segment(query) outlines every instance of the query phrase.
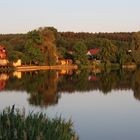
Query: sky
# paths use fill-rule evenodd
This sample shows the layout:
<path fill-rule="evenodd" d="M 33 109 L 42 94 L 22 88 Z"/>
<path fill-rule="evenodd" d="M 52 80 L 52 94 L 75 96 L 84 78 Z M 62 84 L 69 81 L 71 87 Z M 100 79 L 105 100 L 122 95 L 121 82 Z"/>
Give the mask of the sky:
<path fill-rule="evenodd" d="M 0 0 L 0 33 L 24 33 L 37 28 L 42 27 L 48 26 L 52 26 L 58 29 L 58 31 L 63 31 L 86 32 L 125 32 L 140 31 L 140 0 Z"/>

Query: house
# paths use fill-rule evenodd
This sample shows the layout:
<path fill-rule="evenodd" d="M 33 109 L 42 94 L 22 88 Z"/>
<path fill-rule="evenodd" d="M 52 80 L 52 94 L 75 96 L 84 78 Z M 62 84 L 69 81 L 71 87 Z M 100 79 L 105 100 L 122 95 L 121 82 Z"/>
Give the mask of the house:
<path fill-rule="evenodd" d="M 13 73 L 13 77 L 15 77 L 19 79 L 23 78 L 22 77 L 22 73 L 17 71 L 14 71 Z"/>
<path fill-rule="evenodd" d="M 96 48 L 88 50 L 87 55 L 92 56 L 93 55 L 97 55 L 99 53 L 100 49 L 99 48 Z"/>
<path fill-rule="evenodd" d="M 13 66 L 16 67 L 21 66 L 21 59 L 19 59 L 15 62 L 13 62 Z"/>
<path fill-rule="evenodd" d="M 6 54 L 5 47 L 1 45 L 0 46 L 0 59 L 6 59 L 7 55 Z"/>
<path fill-rule="evenodd" d="M 0 45 L 0 66 L 6 66 L 9 62 L 7 59 L 6 51 L 4 46 L 2 45 Z"/>
<path fill-rule="evenodd" d="M 93 61 L 94 59 L 94 62 L 97 58 L 97 54 L 101 51 L 100 50 L 99 48 L 96 48 L 88 50 L 87 54 L 88 58 L 88 59 Z"/>
<path fill-rule="evenodd" d="M 59 59 L 58 61 L 60 62 L 57 62 L 61 65 L 72 65 L 73 61 L 70 59 Z"/>

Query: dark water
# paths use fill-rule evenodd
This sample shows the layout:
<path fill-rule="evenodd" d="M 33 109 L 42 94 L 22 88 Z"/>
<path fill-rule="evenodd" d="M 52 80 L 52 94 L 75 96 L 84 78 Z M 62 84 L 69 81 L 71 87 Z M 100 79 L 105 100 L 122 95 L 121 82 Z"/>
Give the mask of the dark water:
<path fill-rule="evenodd" d="M 25 108 L 27 112 L 34 110 L 34 112 L 43 111 L 41 112 L 46 112 L 49 117 L 54 117 L 60 115 L 67 120 L 70 119 L 73 121 L 74 127 L 76 131 L 79 136 L 80 140 L 140 140 L 140 70 L 131 71 L 129 70 L 107 71 L 105 72 L 86 70 L 82 71 L 66 71 L 61 71 L 32 72 L 22 73 L 18 72 L 6 74 L 2 73 L 0 75 L 0 110 L 2 111 L 5 107 L 10 106 L 14 104 L 19 108 Z"/>

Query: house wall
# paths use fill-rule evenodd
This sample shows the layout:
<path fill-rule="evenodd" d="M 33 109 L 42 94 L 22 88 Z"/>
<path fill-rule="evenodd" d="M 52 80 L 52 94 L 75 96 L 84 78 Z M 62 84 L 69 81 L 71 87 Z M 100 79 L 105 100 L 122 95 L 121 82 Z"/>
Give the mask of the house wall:
<path fill-rule="evenodd" d="M 13 62 L 13 66 L 18 67 L 16 66 L 21 66 L 21 59 L 18 59 L 17 62 Z"/>

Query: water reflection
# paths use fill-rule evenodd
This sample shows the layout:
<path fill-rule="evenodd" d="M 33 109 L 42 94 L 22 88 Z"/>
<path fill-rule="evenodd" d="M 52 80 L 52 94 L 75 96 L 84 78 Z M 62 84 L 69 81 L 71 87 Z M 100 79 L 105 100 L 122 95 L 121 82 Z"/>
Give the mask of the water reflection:
<path fill-rule="evenodd" d="M 30 104 L 37 106 L 43 106 L 56 105 L 58 102 L 62 92 L 65 93 L 70 93 L 68 94 L 74 93 L 77 91 L 81 93 L 86 93 L 86 91 L 90 91 L 97 90 L 101 91 L 104 94 L 108 94 L 113 90 L 133 90 L 134 94 L 134 97 L 139 100 L 140 100 L 140 70 L 132 71 L 127 70 L 109 71 L 104 71 L 102 72 L 98 71 L 96 72 L 91 70 L 73 71 L 62 70 L 60 71 L 44 71 L 38 72 L 40 71 L 28 72 L 16 72 L 7 74 L 1 73 L 0 76 L 0 90 L 17 91 L 25 91 L 31 96 L 28 100 Z"/>

